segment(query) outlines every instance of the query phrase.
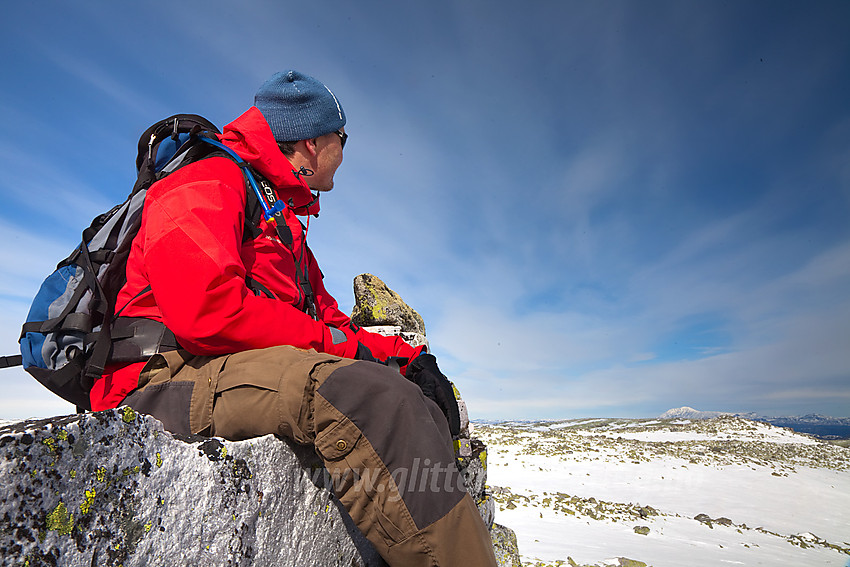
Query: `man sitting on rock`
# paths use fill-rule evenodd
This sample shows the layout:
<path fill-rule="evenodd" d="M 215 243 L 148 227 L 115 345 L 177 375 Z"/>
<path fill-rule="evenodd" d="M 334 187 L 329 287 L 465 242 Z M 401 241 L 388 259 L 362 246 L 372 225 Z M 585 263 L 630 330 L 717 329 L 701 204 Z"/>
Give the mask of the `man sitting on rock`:
<path fill-rule="evenodd" d="M 214 156 L 192 163 L 153 185 L 147 192 L 141 228 L 134 241 L 115 311 L 121 316 L 160 322 L 181 348 L 158 354 L 146 361 L 109 369 L 90 393 L 94 411 L 124 404 L 159 418 L 173 433 L 221 436 L 234 441 L 272 433 L 316 448 L 334 482 L 334 490 L 351 517 L 388 563 L 395 566 L 496 565 L 490 538 L 472 499 L 462 488 L 450 440 L 458 428 L 458 410 L 449 381 L 440 373 L 433 356 L 406 344 L 401 338 L 375 335 L 354 325 L 324 288 L 320 270 L 306 243 L 306 234 L 297 216 L 318 213 L 318 193 L 332 190 L 346 140 L 345 115 L 338 99 L 324 84 L 295 70 L 276 74 L 257 91 L 254 105 L 224 129 L 220 140 L 256 170 L 267 195 L 286 204 L 274 223 L 246 224 L 246 178 L 232 158 Z M 392 357 L 403 357 L 394 368 L 385 364 Z M 442 477 L 418 483 L 428 473 Z"/>

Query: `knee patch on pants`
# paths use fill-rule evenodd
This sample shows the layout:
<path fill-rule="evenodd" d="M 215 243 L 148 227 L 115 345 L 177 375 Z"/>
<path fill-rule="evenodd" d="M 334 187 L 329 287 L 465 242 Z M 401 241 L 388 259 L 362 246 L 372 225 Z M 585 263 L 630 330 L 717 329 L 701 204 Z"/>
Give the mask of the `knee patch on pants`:
<path fill-rule="evenodd" d="M 318 436 L 335 426 L 343 418 L 352 422 L 362 434 L 388 472 L 416 526 L 422 528 L 441 518 L 461 500 L 465 492 L 455 460 L 447 424 L 441 413 L 432 411 L 434 403 L 423 395 L 420 389 L 397 372 L 379 364 L 367 362 L 357 362 L 333 371 L 316 390 L 315 411 L 315 427 Z"/>

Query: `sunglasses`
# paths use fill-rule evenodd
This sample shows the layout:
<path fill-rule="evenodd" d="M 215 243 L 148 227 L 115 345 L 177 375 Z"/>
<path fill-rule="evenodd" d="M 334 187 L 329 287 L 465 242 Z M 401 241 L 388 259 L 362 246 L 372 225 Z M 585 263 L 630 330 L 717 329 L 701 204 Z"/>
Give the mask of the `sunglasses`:
<path fill-rule="evenodd" d="M 340 137 L 341 143 L 341 149 L 343 149 L 345 145 L 348 138 L 348 134 L 343 132 L 339 130 L 333 132 Z"/>

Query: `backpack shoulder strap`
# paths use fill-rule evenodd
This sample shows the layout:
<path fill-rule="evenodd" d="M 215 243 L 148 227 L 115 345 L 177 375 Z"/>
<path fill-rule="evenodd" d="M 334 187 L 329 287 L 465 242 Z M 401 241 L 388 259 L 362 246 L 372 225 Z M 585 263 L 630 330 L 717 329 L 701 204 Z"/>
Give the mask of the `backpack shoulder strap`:
<path fill-rule="evenodd" d="M 294 239 L 291 230 L 282 217 L 281 211 L 287 206 L 284 202 L 271 195 L 267 199 L 265 191 L 261 190 L 257 180 L 257 175 L 249 164 L 243 160 L 238 154 L 219 141 L 202 135 L 201 140 L 220 149 L 228 154 L 242 170 L 248 187 L 248 196 L 246 210 L 246 224 L 256 216 L 255 203 L 259 202 L 261 218 L 274 227 L 280 239 L 293 255 L 295 254 L 293 248 Z M 295 264 L 298 283 L 301 290 L 304 295 L 304 309 L 312 318 L 317 319 L 315 296 L 309 278 L 296 258 Z M 247 225 L 242 237 L 249 233 Z M 250 234 L 254 234 L 254 225 L 251 226 Z"/>

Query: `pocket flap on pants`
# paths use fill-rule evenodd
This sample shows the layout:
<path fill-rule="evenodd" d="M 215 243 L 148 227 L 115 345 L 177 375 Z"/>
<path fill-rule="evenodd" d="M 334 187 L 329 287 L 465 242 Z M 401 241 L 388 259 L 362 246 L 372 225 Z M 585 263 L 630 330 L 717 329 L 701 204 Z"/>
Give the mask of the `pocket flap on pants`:
<path fill-rule="evenodd" d="M 346 419 L 327 429 L 317 436 L 315 443 L 315 447 L 324 458 L 329 461 L 335 461 L 341 459 L 351 452 L 362 435 L 358 427 Z"/>
<path fill-rule="evenodd" d="M 281 377 L 279 373 L 274 371 L 260 361 L 240 359 L 236 361 L 234 355 L 224 357 L 223 363 L 217 376 L 214 376 L 216 394 L 232 389 L 247 386 L 272 391 L 279 391 Z"/>

